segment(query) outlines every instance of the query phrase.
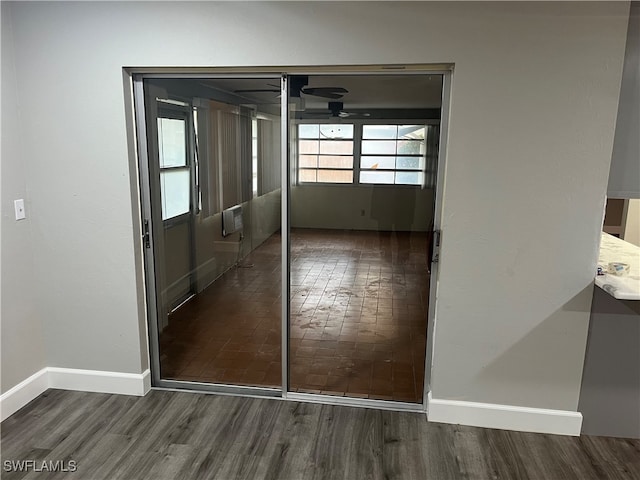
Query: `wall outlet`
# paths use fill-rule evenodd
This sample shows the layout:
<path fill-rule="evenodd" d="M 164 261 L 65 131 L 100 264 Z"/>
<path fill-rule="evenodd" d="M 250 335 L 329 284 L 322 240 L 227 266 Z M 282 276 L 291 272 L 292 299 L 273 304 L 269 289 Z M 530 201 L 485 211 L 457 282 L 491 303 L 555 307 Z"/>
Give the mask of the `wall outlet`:
<path fill-rule="evenodd" d="M 14 201 L 15 215 L 16 220 L 21 220 L 26 218 L 26 215 L 24 201 L 23 199 L 18 199 Z"/>

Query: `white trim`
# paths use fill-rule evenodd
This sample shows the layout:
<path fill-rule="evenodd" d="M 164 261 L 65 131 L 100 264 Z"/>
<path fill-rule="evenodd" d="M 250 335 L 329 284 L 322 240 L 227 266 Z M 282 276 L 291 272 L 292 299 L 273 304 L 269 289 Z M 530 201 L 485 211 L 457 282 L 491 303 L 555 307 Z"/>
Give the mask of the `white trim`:
<path fill-rule="evenodd" d="M 3 421 L 27 404 L 40 395 L 49 388 L 48 372 L 46 367 L 45 367 L 13 387 L 0 396 L 0 421 Z"/>
<path fill-rule="evenodd" d="M 63 368 L 48 367 L 50 388 L 91 392 L 144 396 L 150 390 L 145 386 L 150 384 L 150 369 L 140 374 Z"/>
<path fill-rule="evenodd" d="M 150 369 L 146 370 L 140 374 L 75 369 L 52 367 L 45 367 L 9 390 L 0 396 L 0 416 L 3 421 L 37 397 L 50 388 L 69 390 L 143 396 L 151 390 Z"/>
<path fill-rule="evenodd" d="M 434 399 L 429 391 L 427 399 L 427 421 L 507 430 L 576 436 L 580 435 L 582 420 L 582 414 L 578 412 L 496 404 L 440 399 Z"/>

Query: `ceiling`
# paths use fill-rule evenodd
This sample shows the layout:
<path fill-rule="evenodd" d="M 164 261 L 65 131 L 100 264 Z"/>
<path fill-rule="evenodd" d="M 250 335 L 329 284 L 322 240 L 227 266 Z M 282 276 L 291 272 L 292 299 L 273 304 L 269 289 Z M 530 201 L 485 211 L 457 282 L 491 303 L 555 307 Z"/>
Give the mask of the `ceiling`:
<path fill-rule="evenodd" d="M 442 75 L 432 74 L 408 75 L 333 75 L 309 76 L 307 87 L 342 87 L 349 91 L 339 101 L 344 103 L 344 109 L 352 108 L 359 109 L 367 108 L 386 109 L 414 109 L 437 108 L 441 107 Z M 276 104 L 280 103 L 279 92 L 279 77 L 258 79 L 234 79 L 228 78 L 195 80 L 211 91 L 220 91 L 240 97 L 250 103 L 261 105 Z M 306 108 L 313 109 L 327 108 L 328 99 L 316 96 L 302 94 Z M 239 90 L 272 90 L 263 92 L 239 92 Z"/>

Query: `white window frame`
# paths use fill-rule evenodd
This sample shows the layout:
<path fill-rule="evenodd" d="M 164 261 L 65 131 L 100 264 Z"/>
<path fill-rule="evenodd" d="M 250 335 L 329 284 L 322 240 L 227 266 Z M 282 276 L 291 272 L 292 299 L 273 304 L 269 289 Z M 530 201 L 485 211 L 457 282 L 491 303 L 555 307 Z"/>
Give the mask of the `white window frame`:
<path fill-rule="evenodd" d="M 299 180 L 299 152 L 293 157 L 296 163 L 294 170 L 298 177 L 294 185 L 303 187 L 324 186 L 346 187 L 361 186 L 372 186 L 386 188 L 423 188 L 423 185 L 407 184 L 365 183 L 360 183 L 362 133 L 364 125 L 440 125 L 440 119 L 371 119 L 363 118 L 359 119 L 323 118 L 321 119 L 295 119 L 296 129 L 296 149 L 301 139 L 297 137 L 298 133 L 298 125 L 303 124 L 321 125 L 324 124 L 342 124 L 354 126 L 353 145 L 353 181 L 350 183 L 326 182 L 303 182 Z M 395 172 L 411 171 L 413 170 L 399 170 L 387 170 Z M 427 140 L 425 137 L 425 144 Z"/>
<path fill-rule="evenodd" d="M 357 159 L 356 155 L 358 142 L 356 141 L 357 137 L 357 125 L 352 121 L 343 121 L 339 118 L 331 118 L 318 120 L 314 119 L 306 120 L 300 120 L 296 121 L 296 127 L 295 131 L 296 137 L 296 146 L 297 152 L 295 156 L 296 166 L 295 170 L 297 178 L 296 184 L 305 186 L 312 185 L 339 185 L 348 186 L 356 184 L 356 169 Z M 299 167 L 299 161 L 300 155 L 304 155 L 299 152 L 299 144 L 301 140 L 314 140 L 299 137 L 299 125 L 303 124 L 312 125 L 353 125 L 353 138 L 349 139 L 337 140 L 346 142 L 351 141 L 353 147 L 351 156 L 353 160 L 352 168 L 322 168 L 318 166 L 314 168 L 308 167 Z M 300 181 L 300 170 L 314 170 L 317 172 L 321 170 L 338 170 L 351 171 L 353 175 L 352 182 L 308 182 Z M 339 153 L 334 156 L 342 156 Z M 318 157 L 322 156 L 319 152 Z"/>
<path fill-rule="evenodd" d="M 358 180 L 359 185 L 392 185 L 396 186 L 400 185 L 417 186 L 425 185 L 426 162 L 427 136 L 423 139 L 411 139 L 409 142 L 420 143 L 424 146 L 425 154 L 402 154 L 397 152 L 398 143 L 406 139 L 398 138 L 397 134 L 400 126 L 406 126 L 408 124 L 392 122 L 381 124 L 362 122 L 359 141 L 360 145 L 360 152 L 359 163 L 360 175 L 364 172 L 388 172 L 393 174 L 393 183 L 371 182 L 362 182 L 359 175 Z M 380 125 L 396 127 L 396 136 L 393 138 L 364 138 L 364 127 Z M 362 149 L 364 141 L 371 142 L 393 142 L 396 146 L 394 153 L 371 153 L 363 154 Z M 362 164 L 363 158 L 395 158 L 394 168 L 363 168 Z M 398 157 L 410 157 L 422 160 L 424 164 L 422 168 L 401 169 L 397 167 L 397 161 Z M 423 173 L 421 183 L 397 183 L 397 174 L 406 172 Z M 411 122 L 409 125 L 417 126 L 421 128 L 425 127 L 425 134 L 428 132 L 426 124 L 421 122 Z"/>
<path fill-rule="evenodd" d="M 184 213 L 171 217 L 162 220 L 165 227 L 170 227 L 188 221 L 193 211 L 194 203 L 193 197 L 194 193 L 194 163 L 192 143 L 192 131 L 191 106 L 187 104 L 183 106 L 165 101 L 158 101 L 158 110 L 157 119 L 164 118 L 176 119 L 185 121 L 185 166 L 163 167 L 158 163 L 158 173 L 160 176 L 163 171 L 172 171 L 182 170 L 189 171 L 190 175 L 189 188 L 189 210 Z M 158 149 L 161 140 L 158 131 Z"/>

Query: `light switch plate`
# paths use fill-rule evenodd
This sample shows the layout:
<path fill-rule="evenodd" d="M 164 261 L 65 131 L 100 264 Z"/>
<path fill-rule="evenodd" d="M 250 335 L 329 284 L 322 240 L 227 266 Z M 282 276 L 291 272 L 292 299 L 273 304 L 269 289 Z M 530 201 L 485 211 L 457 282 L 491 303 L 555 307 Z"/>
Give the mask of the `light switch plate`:
<path fill-rule="evenodd" d="M 18 199 L 14 201 L 15 212 L 15 216 L 16 220 L 21 220 L 26 218 L 26 215 L 24 201 L 23 199 Z"/>

